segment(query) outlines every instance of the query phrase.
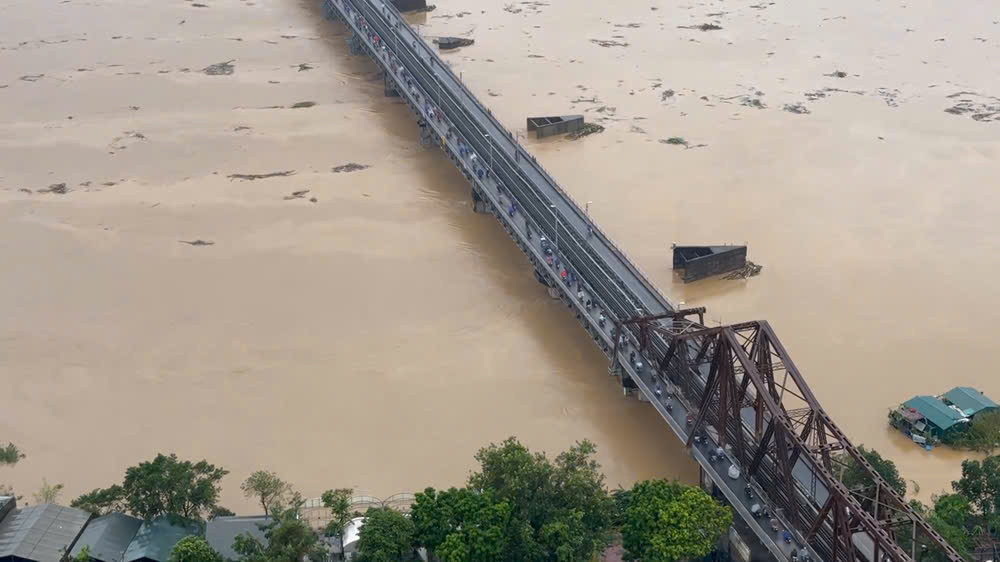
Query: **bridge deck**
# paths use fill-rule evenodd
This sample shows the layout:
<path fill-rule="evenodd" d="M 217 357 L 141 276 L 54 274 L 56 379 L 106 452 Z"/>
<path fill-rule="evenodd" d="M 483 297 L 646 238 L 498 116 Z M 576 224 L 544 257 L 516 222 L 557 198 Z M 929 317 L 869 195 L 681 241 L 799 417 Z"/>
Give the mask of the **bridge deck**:
<path fill-rule="evenodd" d="M 658 314 L 674 309 L 618 247 L 590 221 L 582 209 L 573 201 L 461 82 L 388 2 L 377 0 L 325 0 L 325 7 L 345 20 L 368 52 L 394 82 L 400 94 L 438 137 L 438 141 L 518 244 L 553 287 L 563 293 L 563 301 L 573 310 L 601 348 L 610 355 L 615 343 L 611 330 L 615 319 L 634 317 L 641 306 L 645 313 Z M 755 519 L 750 512 L 751 505 L 760 501 L 747 498 L 743 490 L 748 483 L 742 474 L 734 480 L 726 475 L 731 459 L 709 462 L 708 453 L 716 447 L 711 442 L 691 448 L 690 452 L 764 546 L 778 559 L 788 559 L 793 550 L 803 548 L 799 535 L 790 545 L 781 541 L 766 519 Z M 629 351 L 638 351 L 634 338 L 627 340 L 618 353 L 622 368 L 638 387 L 642 397 L 649 401 L 683 442 L 688 438 L 686 423 L 689 411 L 684 403 L 660 391 L 661 384 L 647 367 L 639 372 L 628 362 Z M 805 460 L 800 460 L 795 472 L 805 496 L 826 496 Z M 652 342 L 661 357 L 665 351 L 665 341 Z M 541 236 L 547 239 L 554 252 L 547 257 Z M 572 274 L 566 281 L 560 275 L 564 268 Z M 599 320 L 606 313 L 607 322 Z"/>

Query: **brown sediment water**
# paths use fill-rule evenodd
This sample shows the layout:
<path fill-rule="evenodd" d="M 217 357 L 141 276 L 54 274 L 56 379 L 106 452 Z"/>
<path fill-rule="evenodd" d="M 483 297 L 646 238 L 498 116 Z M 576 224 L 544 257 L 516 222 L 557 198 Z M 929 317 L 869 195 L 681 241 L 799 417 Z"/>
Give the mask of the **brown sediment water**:
<path fill-rule="evenodd" d="M 276 470 L 309 497 L 331 487 L 353 486 L 380 495 L 463 482 L 479 446 L 514 434 L 533 447 L 555 453 L 581 438 L 595 441 L 611 486 L 657 475 L 694 481 L 695 465 L 651 407 L 622 396 L 601 355 L 567 312 L 545 296 L 521 254 L 492 220 L 472 213 L 467 184 L 438 151 L 420 148 L 414 118 L 400 101 L 385 97 L 373 63 L 348 53 L 342 25 L 324 21 L 315 1 L 226 0 L 117 3 L 95 2 L 0 2 L 0 408 L 0 440 L 19 443 L 29 457 L 0 478 L 27 496 L 45 479 L 66 484 L 65 498 L 119 480 L 125 467 L 161 451 L 210 460 L 229 469 L 223 503 L 249 513 L 237 483 L 258 467 Z M 581 113 L 607 130 L 580 140 L 528 139 L 527 146 L 562 184 L 671 299 L 708 307 L 710 323 L 769 319 L 828 412 L 855 441 L 883 451 L 929 497 L 958 475 L 962 454 L 939 448 L 926 453 L 887 428 L 886 410 L 908 397 L 970 384 L 1000 398 L 1000 380 L 988 360 L 998 319 L 1000 125 L 989 120 L 1000 93 L 1000 27 L 992 4 L 976 0 L 959 11 L 931 1 L 889 7 L 852 0 L 829 6 L 747 1 L 677 6 L 654 0 L 605 3 L 438 1 L 438 10 L 410 18 L 426 36 L 474 37 L 475 44 L 443 56 L 504 123 L 523 132 L 525 116 Z M 714 280 L 684 286 L 670 271 L 669 243 L 746 242 L 764 273 L 746 282 Z"/>

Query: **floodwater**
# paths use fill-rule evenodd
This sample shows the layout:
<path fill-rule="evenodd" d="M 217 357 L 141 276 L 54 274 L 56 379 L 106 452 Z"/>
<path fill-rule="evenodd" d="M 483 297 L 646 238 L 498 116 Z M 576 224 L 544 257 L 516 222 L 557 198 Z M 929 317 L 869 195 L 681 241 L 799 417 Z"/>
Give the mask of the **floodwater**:
<path fill-rule="evenodd" d="M 380 495 L 463 482 L 478 447 L 511 435 L 552 454 L 583 438 L 594 440 L 611 486 L 658 475 L 693 481 L 697 469 L 651 407 L 623 397 L 601 356 L 564 308 L 546 298 L 524 259 L 492 220 L 471 213 L 466 183 L 439 152 L 420 148 L 414 119 L 400 101 L 386 98 L 372 62 L 348 54 L 341 25 L 323 21 L 315 2 L 298 0 L 0 1 L 0 440 L 21 444 L 29 458 L 0 477 L 28 496 L 45 479 L 66 484 L 65 498 L 119 480 L 125 467 L 164 450 L 228 467 L 223 503 L 241 512 L 253 511 L 237 486 L 255 468 L 276 470 L 309 497 L 331 487 L 352 486 Z M 470 35 L 477 44 L 444 56 L 506 125 L 522 131 L 525 116 L 582 113 L 608 130 L 581 140 L 525 141 L 541 161 L 672 300 L 708 307 L 710 323 L 769 319 L 825 407 L 853 439 L 886 453 L 928 498 L 957 476 L 962 455 L 942 449 L 927 453 L 887 430 L 885 413 L 903 399 L 968 384 L 1000 398 L 1000 381 L 989 358 L 1000 313 L 1000 194 L 1000 99 L 1000 13 L 993 2 L 970 0 L 960 10 L 928 0 L 893 3 L 849 0 L 827 5 L 747 0 L 678 4 L 655 0 L 623 0 L 613 3 L 438 0 L 438 10 L 411 18 L 427 36 Z M 745 282 L 718 280 L 684 286 L 670 272 L 670 243 L 745 242 L 764 273 Z M 232 74 L 205 74 L 202 68 L 230 61 Z M 295 173 L 250 181 L 230 174 Z M 689 148 L 658 141 L 682 136 Z M 370 167 L 334 173 L 348 162 Z M 64 182 L 66 193 L 40 191 Z M 721 30 L 688 29 L 709 22 Z M 799 103 L 809 114 L 783 110 Z"/>

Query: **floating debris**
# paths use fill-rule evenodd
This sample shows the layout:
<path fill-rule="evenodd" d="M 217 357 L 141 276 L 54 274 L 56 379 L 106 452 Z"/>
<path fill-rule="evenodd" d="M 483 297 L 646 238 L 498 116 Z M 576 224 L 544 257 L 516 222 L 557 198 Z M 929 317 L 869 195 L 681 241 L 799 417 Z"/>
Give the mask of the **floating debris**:
<path fill-rule="evenodd" d="M 307 63 L 302 63 L 298 65 L 297 66 L 299 72 L 304 71 L 313 70 L 311 69 L 315 68 Z"/>
<path fill-rule="evenodd" d="M 783 108 L 784 111 L 796 114 L 808 114 L 812 112 L 802 104 L 798 103 L 799 104 L 785 104 Z"/>
<path fill-rule="evenodd" d="M 602 47 L 628 47 L 629 43 L 625 42 L 621 42 L 613 40 L 607 40 L 591 39 L 589 41 Z"/>
<path fill-rule="evenodd" d="M 671 89 L 667 89 L 661 93 L 661 101 L 665 101 L 675 95 L 675 91 Z M 654 88 L 655 90 L 655 85 Z"/>
<path fill-rule="evenodd" d="M 201 70 L 204 74 L 213 76 L 222 75 L 232 75 L 234 72 L 234 65 L 232 64 L 235 60 L 235 59 L 227 61 L 213 64 L 206 67 Z"/>
<path fill-rule="evenodd" d="M 996 103 L 992 104 L 981 100 L 991 100 L 995 102 L 1000 102 L 1000 98 L 982 95 L 975 92 L 962 91 L 946 96 L 951 99 L 960 98 L 956 104 L 951 107 L 945 109 L 944 111 L 955 115 L 968 115 L 976 121 L 985 122 L 1000 121 L 1000 103 Z M 975 98 L 981 98 L 977 101 Z"/>
<path fill-rule="evenodd" d="M 337 173 L 346 173 L 363 170 L 368 168 L 371 166 L 351 162 L 347 164 L 337 166 L 332 168 L 332 172 Z"/>
<path fill-rule="evenodd" d="M 39 188 L 38 193 L 43 193 L 66 194 L 68 190 L 66 183 L 55 183 L 57 184 L 52 184 L 46 188 L 40 189 Z"/>
<path fill-rule="evenodd" d="M 723 279 L 730 280 L 735 280 L 746 279 L 760 274 L 763 268 L 764 267 L 748 260 L 745 266 L 740 270 L 735 271 L 724 276 Z"/>
<path fill-rule="evenodd" d="M 470 46 L 474 44 L 474 39 L 455 37 L 441 37 L 434 40 L 434 41 L 438 46 L 440 50 L 452 50 L 461 47 Z"/>
<path fill-rule="evenodd" d="M 304 101 L 302 102 L 298 102 L 289 107 L 293 109 L 304 108 L 309 108 L 315 106 L 317 102 L 309 101 Z"/>
<path fill-rule="evenodd" d="M 745 96 L 741 98 L 741 105 L 752 107 L 758 109 L 766 109 L 767 105 L 762 102 L 762 100 L 758 97 Z"/>
<path fill-rule="evenodd" d="M 300 190 L 294 192 L 290 195 L 284 197 L 283 199 L 286 200 L 300 199 L 303 198 L 305 194 L 309 193 L 310 190 Z"/>
<path fill-rule="evenodd" d="M 216 244 L 214 241 L 198 239 L 194 240 L 179 240 L 178 242 L 189 245 L 194 246 L 208 246 Z"/>
<path fill-rule="evenodd" d="M 45 76 L 45 74 L 38 74 L 36 75 L 25 75 L 20 77 L 19 79 L 23 81 L 34 82 L 39 80 Z"/>
<path fill-rule="evenodd" d="M 722 26 L 712 23 L 707 23 L 703 24 L 690 26 L 677 26 L 678 28 L 683 29 L 692 29 L 699 30 L 704 32 L 709 31 L 719 30 L 723 29 Z"/>
<path fill-rule="evenodd" d="M 570 140 L 575 140 L 594 134 L 603 132 L 606 129 L 601 125 L 593 123 L 584 123 L 581 128 L 567 135 Z"/>
<path fill-rule="evenodd" d="M 830 73 L 824 74 L 824 76 L 840 78 L 843 78 L 847 77 L 847 73 L 843 71 L 837 70 L 835 71 Z"/>
<path fill-rule="evenodd" d="M 661 139 L 659 142 L 670 145 L 675 145 L 688 146 L 688 141 L 681 137 L 671 137 L 667 139 Z"/>
<path fill-rule="evenodd" d="M 282 171 L 260 174 L 232 174 L 226 177 L 231 179 L 235 179 L 251 181 L 259 179 L 265 179 L 275 177 L 286 177 L 294 174 L 295 170 L 290 170 L 286 171 Z"/>

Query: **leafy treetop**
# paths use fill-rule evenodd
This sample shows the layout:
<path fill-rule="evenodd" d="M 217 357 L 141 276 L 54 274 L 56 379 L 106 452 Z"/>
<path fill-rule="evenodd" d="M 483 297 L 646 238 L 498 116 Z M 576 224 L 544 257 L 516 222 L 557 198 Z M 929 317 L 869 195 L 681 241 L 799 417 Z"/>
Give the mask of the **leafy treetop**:
<path fill-rule="evenodd" d="M 668 562 L 705 556 L 714 550 L 719 538 L 732 523 L 732 513 L 729 508 L 720 504 L 701 489 L 663 480 L 647 480 L 636 484 L 629 493 L 622 535 L 627 560 L 641 560 L 645 562 Z"/>
<path fill-rule="evenodd" d="M 168 557 L 168 562 L 223 562 L 222 556 L 217 552 L 202 538 L 198 536 L 186 536 L 176 543 L 171 550 Z"/>
<path fill-rule="evenodd" d="M 542 453 L 532 453 L 512 436 L 500 444 L 493 444 L 480 450 L 475 457 L 481 466 L 480 471 L 470 475 L 469 486 L 474 491 L 490 491 L 494 501 L 510 505 L 508 559 L 530 561 L 557 560 L 588 560 L 611 542 L 615 503 L 606 489 L 599 465 L 592 457 L 597 448 L 589 441 L 580 441 L 551 461 Z"/>

